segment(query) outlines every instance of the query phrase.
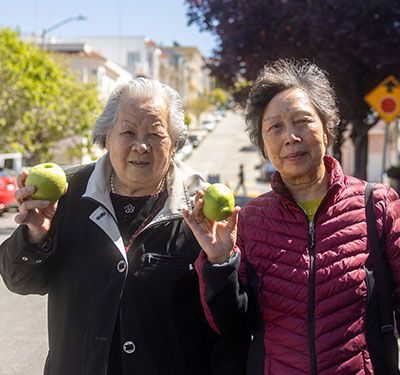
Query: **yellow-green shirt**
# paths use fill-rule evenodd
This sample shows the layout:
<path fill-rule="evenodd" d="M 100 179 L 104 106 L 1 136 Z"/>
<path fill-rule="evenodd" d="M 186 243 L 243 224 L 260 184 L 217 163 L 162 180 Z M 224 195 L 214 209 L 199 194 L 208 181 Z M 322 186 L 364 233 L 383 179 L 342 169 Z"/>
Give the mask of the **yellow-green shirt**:
<path fill-rule="evenodd" d="M 317 210 L 323 199 L 323 196 L 322 198 L 314 199 L 316 200 L 297 202 L 297 203 L 303 210 L 306 214 L 310 222 L 313 221 L 314 217 L 315 214 Z"/>

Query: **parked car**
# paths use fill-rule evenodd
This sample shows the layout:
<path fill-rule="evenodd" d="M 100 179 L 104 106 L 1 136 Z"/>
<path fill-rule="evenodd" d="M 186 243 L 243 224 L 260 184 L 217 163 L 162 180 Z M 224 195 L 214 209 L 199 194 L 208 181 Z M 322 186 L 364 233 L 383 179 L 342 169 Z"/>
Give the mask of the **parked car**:
<path fill-rule="evenodd" d="M 256 179 L 259 181 L 266 182 L 271 182 L 272 177 L 274 173 L 276 170 L 272 164 L 269 161 L 265 161 L 260 167 L 260 177 Z"/>
<path fill-rule="evenodd" d="M 192 143 L 194 148 L 198 147 L 198 146 L 202 141 L 209 133 L 207 130 L 200 128 L 191 129 L 193 128 L 189 129 L 189 133 L 188 137 L 191 142 Z"/>
<path fill-rule="evenodd" d="M 225 116 L 226 112 L 223 108 L 221 108 L 216 111 L 218 115 L 220 118 L 221 119 Z"/>
<path fill-rule="evenodd" d="M 203 121 L 202 124 L 203 127 L 210 132 L 214 130 L 217 124 L 215 120 L 207 119 Z"/>
<path fill-rule="evenodd" d="M 187 139 L 184 145 L 176 154 L 176 158 L 181 160 L 185 160 L 191 153 L 193 150 L 193 146 L 189 139 Z"/>
<path fill-rule="evenodd" d="M 188 137 L 189 140 L 192 144 L 194 148 L 198 147 L 200 145 L 200 141 L 201 141 L 198 135 L 196 134 L 189 134 Z"/>
<path fill-rule="evenodd" d="M 254 198 L 249 196 L 243 195 L 236 195 L 235 198 L 235 206 L 239 206 L 242 207 L 251 200 Z"/>
<path fill-rule="evenodd" d="M 10 169 L 4 168 L 0 168 L 0 214 L 12 208 L 17 208 L 17 202 L 14 195 L 17 188 L 16 178 L 18 173 Z"/>

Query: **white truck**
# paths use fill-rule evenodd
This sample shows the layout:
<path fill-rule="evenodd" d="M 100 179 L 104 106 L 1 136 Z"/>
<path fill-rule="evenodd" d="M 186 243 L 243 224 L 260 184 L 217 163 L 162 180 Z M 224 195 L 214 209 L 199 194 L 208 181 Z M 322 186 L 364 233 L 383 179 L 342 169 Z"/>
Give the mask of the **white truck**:
<path fill-rule="evenodd" d="M 22 154 L 20 153 L 2 153 L 4 154 L 0 154 L 0 167 L 1 169 L 5 168 L 10 169 L 16 172 L 20 171 L 22 167 Z"/>

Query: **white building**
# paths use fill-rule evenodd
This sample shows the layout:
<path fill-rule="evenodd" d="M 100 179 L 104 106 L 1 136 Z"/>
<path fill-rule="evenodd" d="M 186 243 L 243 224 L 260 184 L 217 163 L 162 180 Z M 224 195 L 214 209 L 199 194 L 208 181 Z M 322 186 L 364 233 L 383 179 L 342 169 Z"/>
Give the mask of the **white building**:
<path fill-rule="evenodd" d="M 154 41 L 147 37 L 141 36 L 94 36 L 80 37 L 82 41 L 90 45 L 99 53 L 125 69 L 135 77 L 142 76 L 159 79 L 160 71 L 160 59 L 161 51 Z"/>
<path fill-rule="evenodd" d="M 95 52 L 93 48 L 87 44 L 81 43 L 71 43 L 60 42 L 45 45 L 46 50 L 52 54 L 54 59 L 59 63 L 67 66 L 78 73 L 78 78 L 84 83 L 95 82 L 99 91 L 100 98 L 103 100 L 107 99 L 112 90 L 119 84 L 128 81 L 132 79 L 132 75 L 116 64 L 97 52 Z"/>
<path fill-rule="evenodd" d="M 51 55 L 55 61 L 62 65 L 66 66 L 78 74 L 78 79 L 84 83 L 95 82 L 98 90 L 100 99 L 104 101 L 108 98 L 112 90 L 121 83 L 126 82 L 132 79 L 132 75 L 118 65 L 97 52 L 88 44 L 77 42 L 73 43 L 59 42 L 54 41 L 43 46 Z M 92 157 L 87 151 L 87 138 L 80 136 L 72 136 L 59 141 L 51 151 L 53 156 L 52 161 L 62 165 L 85 164 L 92 161 Z M 69 153 L 68 149 L 78 145 L 83 146 L 83 153 L 82 157 L 78 157 Z M 93 149 L 95 159 L 101 156 L 105 151 L 95 147 Z"/>
<path fill-rule="evenodd" d="M 187 76 L 187 93 L 185 93 L 188 99 L 195 99 L 210 92 L 213 88 L 213 81 L 210 77 L 210 71 L 206 64 L 206 60 L 197 47 L 191 46 L 186 46 L 174 45 L 176 46 L 162 48 L 164 53 L 174 53 L 183 57 L 186 62 Z"/>
<path fill-rule="evenodd" d="M 185 102 L 188 98 L 189 87 L 189 76 L 190 72 L 188 64 L 185 58 L 180 54 L 176 52 L 171 49 L 163 49 L 161 55 L 160 76 L 160 80 L 176 90 L 177 90 Z"/>

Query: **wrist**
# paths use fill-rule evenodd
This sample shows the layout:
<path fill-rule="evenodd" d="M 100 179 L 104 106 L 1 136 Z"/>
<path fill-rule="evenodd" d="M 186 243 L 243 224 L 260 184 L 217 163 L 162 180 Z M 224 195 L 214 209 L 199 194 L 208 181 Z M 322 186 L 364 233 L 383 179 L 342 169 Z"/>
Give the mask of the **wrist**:
<path fill-rule="evenodd" d="M 221 256 L 217 257 L 207 257 L 208 262 L 212 264 L 221 264 L 227 262 L 230 258 L 232 253 L 232 249 L 230 252 Z"/>
<path fill-rule="evenodd" d="M 36 245 L 40 245 L 44 242 L 46 238 L 48 233 L 46 232 L 35 232 L 29 229 L 28 230 L 27 235 L 27 239 L 30 244 Z"/>

